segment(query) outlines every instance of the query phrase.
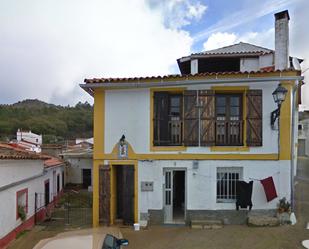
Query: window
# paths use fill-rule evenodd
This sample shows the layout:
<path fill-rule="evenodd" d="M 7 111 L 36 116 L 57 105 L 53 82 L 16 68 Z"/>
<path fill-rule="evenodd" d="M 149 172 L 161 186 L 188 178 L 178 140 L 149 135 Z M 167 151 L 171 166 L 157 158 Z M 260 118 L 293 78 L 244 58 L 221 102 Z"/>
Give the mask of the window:
<path fill-rule="evenodd" d="M 21 206 L 25 208 L 25 212 L 28 213 L 28 188 L 26 188 L 22 190 L 16 192 L 16 221 L 20 216 L 18 212 L 18 206 Z"/>
<path fill-rule="evenodd" d="M 182 95 L 169 92 L 154 92 L 153 119 L 153 146 L 160 146 L 245 146 L 262 146 L 262 128 L 263 124 L 262 119 L 262 90 L 244 89 L 237 93 L 235 91 L 228 93 L 216 92 L 213 90 L 184 90 Z"/>
<path fill-rule="evenodd" d="M 236 201 L 236 184 L 238 180 L 242 180 L 242 171 L 243 171 L 241 167 L 218 167 L 217 170 L 217 203 L 235 203 Z"/>
<path fill-rule="evenodd" d="M 298 130 L 301 131 L 302 129 L 302 125 L 300 123 L 298 126 Z"/>
<path fill-rule="evenodd" d="M 154 146 L 177 146 L 182 145 L 182 94 L 172 94 L 168 92 L 154 92 L 154 115 L 153 119 L 154 135 L 154 140 L 153 142 Z"/>
<path fill-rule="evenodd" d="M 60 174 L 57 174 L 57 193 L 59 193 L 60 189 Z"/>
<path fill-rule="evenodd" d="M 244 122 L 242 116 L 242 94 L 216 94 L 215 99 L 216 97 L 216 109 L 215 132 L 215 145 L 222 146 L 231 146 L 229 145 L 238 146 L 243 146 L 243 124 Z"/>
<path fill-rule="evenodd" d="M 64 187 L 65 183 L 64 185 L 65 181 L 64 176 L 64 171 L 62 171 L 62 188 L 64 188 Z"/>
<path fill-rule="evenodd" d="M 50 196 L 50 191 L 49 180 L 46 180 L 44 184 L 45 201 L 45 207 L 47 207 L 50 202 L 50 199 L 49 194 Z"/>

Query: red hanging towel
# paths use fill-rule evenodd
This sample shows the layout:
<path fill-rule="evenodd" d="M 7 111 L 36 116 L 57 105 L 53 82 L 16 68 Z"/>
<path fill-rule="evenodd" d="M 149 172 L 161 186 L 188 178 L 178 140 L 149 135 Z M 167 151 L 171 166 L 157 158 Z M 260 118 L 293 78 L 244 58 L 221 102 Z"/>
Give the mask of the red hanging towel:
<path fill-rule="evenodd" d="M 261 180 L 261 184 L 263 185 L 267 200 L 267 202 L 269 202 L 277 197 L 278 197 L 276 191 L 276 190 L 273 179 L 272 177 L 268 177 L 268 178 Z"/>

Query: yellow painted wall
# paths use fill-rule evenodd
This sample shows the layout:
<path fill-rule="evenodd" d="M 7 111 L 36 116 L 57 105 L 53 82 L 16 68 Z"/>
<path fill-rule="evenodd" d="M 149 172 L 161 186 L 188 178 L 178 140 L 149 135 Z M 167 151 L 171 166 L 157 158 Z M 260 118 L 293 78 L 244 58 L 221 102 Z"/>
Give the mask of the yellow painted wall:
<path fill-rule="evenodd" d="M 282 104 L 280 114 L 280 149 L 279 160 L 291 160 L 291 87 L 291 82 L 280 82 L 284 88 L 285 87 L 288 91 L 285 101 Z"/>

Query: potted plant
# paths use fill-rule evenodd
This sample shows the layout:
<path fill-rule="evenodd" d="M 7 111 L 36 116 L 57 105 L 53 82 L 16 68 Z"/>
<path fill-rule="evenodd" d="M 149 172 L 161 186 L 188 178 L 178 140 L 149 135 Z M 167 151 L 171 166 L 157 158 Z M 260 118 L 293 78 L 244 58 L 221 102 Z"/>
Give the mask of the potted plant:
<path fill-rule="evenodd" d="M 26 220 L 27 215 L 26 212 L 26 206 L 24 205 L 18 205 L 18 214 L 21 219 L 22 223 Z"/>
<path fill-rule="evenodd" d="M 277 204 L 278 210 L 279 213 L 290 212 L 291 210 L 290 211 L 291 206 L 290 202 L 287 201 L 285 197 L 281 198 L 283 199 L 279 199 L 279 203 Z"/>
<path fill-rule="evenodd" d="M 294 213 L 292 212 L 291 211 L 291 204 L 289 201 L 288 202 L 284 196 L 282 199 L 279 199 L 279 203 L 277 204 L 278 210 L 276 217 L 279 219 L 280 225 L 294 225 L 297 221 Z"/>

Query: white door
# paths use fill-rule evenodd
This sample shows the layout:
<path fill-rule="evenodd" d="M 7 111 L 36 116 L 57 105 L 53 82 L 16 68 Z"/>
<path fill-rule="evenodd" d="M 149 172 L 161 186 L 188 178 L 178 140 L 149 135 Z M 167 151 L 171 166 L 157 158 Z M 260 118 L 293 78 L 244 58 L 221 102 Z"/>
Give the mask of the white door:
<path fill-rule="evenodd" d="M 169 222 L 173 221 L 173 171 L 171 170 L 165 170 L 164 173 L 165 178 L 164 191 L 164 209 L 165 217 L 164 222 Z"/>

